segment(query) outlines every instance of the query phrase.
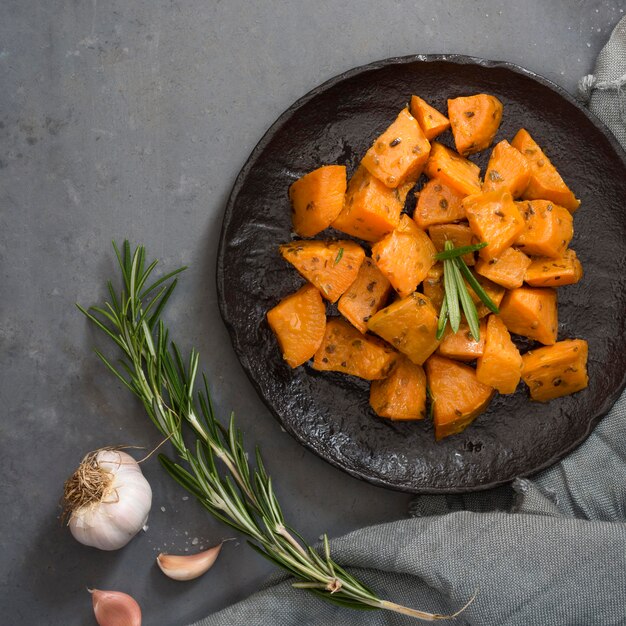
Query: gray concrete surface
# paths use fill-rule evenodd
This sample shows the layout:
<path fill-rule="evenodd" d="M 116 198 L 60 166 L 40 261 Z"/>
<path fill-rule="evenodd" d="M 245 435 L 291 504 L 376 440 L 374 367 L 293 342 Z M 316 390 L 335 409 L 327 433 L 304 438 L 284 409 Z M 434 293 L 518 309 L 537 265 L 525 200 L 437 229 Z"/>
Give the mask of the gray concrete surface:
<path fill-rule="evenodd" d="M 143 468 L 155 491 L 149 528 L 118 553 L 104 553 L 78 545 L 60 524 L 58 503 L 64 481 L 86 451 L 111 443 L 153 447 L 159 439 L 140 408 L 97 361 L 91 349 L 101 341 L 73 306 L 76 301 L 86 305 L 102 300 L 105 280 L 116 273 L 109 241 L 126 237 L 143 244 L 168 267 L 190 264 L 167 315 L 181 346 L 198 346 L 219 410 L 224 415 L 234 409 L 249 442 L 262 445 L 288 519 L 313 542 L 323 530 L 335 536 L 355 528 L 404 516 L 409 497 L 354 480 L 308 453 L 280 429 L 255 394 L 239 366 L 219 317 L 214 280 L 216 247 L 224 204 L 237 172 L 263 132 L 286 107 L 317 84 L 349 68 L 386 57 L 422 52 L 454 52 L 512 61 L 540 73 L 572 91 L 578 78 L 591 70 L 595 56 L 626 7 L 624 1 L 545 0 L 335 1 L 154 0 L 62 1 L 1 0 L 0 9 L 0 253 L 2 273 L 0 307 L 0 448 L 1 624 L 93 624 L 87 587 L 125 590 L 142 604 L 146 625 L 185 624 L 248 595 L 261 586 L 273 569 L 241 541 L 227 543 L 215 568 L 203 578 L 187 584 L 166 580 L 153 561 L 159 550 L 178 552 L 212 544 L 232 534 L 211 519 L 150 460 Z"/>

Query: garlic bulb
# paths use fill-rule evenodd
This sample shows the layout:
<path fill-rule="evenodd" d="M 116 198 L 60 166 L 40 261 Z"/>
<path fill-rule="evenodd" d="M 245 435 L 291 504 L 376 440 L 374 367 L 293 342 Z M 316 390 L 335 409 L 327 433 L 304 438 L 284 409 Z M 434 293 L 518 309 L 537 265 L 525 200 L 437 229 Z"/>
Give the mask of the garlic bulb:
<path fill-rule="evenodd" d="M 99 626 L 141 626 L 142 616 L 140 607 L 136 600 L 129 595 L 121 592 L 113 591 L 89 590 L 92 595 L 93 608 L 95 617 Z"/>
<path fill-rule="evenodd" d="M 111 449 L 103 449 L 87 454 L 74 474 L 65 484 L 65 510 L 70 514 L 69 525 L 72 534 L 80 543 L 104 550 L 116 550 L 126 545 L 139 530 L 145 525 L 151 505 L 152 495 L 150 486 L 136 461 L 129 455 L 119 450 Z"/>

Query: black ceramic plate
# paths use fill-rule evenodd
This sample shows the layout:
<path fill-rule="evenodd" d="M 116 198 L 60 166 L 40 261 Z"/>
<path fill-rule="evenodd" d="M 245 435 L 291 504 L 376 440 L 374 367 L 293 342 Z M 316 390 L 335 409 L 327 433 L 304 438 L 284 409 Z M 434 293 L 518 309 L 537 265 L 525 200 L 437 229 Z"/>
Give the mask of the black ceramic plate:
<path fill-rule="evenodd" d="M 282 115 L 258 144 L 237 179 L 225 212 L 219 252 L 217 276 L 221 311 L 240 361 L 263 400 L 288 432 L 318 455 L 351 474 L 380 485 L 417 493 L 448 493 L 485 489 L 546 468 L 582 442 L 618 397 L 625 384 L 626 322 L 626 158 L 616 141 L 596 118 L 577 104 L 573 98 L 549 81 L 513 65 L 457 56 L 416 56 L 391 59 L 346 72 L 310 92 Z M 544 404 L 530 403 L 523 383 L 514 395 L 496 397 L 490 408 L 462 433 L 435 443 L 431 421 L 396 423 L 378 418 L 368 406 L 368 383 L 345 375 L 318 373 L 308 365 L 292 370 L 285 363 L 265 319 L 265 312 L 303 283 L 296 271 L 279 257 L 277 245 L 292 239 L 288 186 L 305 173 L 324 164 L 345 164 L 350 174 L 375 137 L 390 123 L 414 92 L 445 112 L 447 98 L 480 92 L 495 94 L 504 104 L 504 118 L 495 141 L 512 138 L 519 127 L 525 127 L 545 150 L 583 203 L 575 216 L 575 236 L 572 243 L 585 268 L 583 283 L 559 290 L 559 338 L 585 338 L 589 343 L 589 387 L 580 393 Z M 474 159 L 484 169 L 489 151 Z"/>

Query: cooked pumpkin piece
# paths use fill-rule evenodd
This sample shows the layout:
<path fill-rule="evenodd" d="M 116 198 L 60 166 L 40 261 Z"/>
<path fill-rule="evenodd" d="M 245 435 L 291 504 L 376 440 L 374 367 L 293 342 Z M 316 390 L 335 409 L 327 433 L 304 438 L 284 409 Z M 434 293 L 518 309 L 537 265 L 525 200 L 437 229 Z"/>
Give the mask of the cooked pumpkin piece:
<path fill-rule="evenodd" d="M 430 227 L 428 230 L 429 235 L 438 252 L 445 250 L 445 241 L 451 241 L 454 247 L 463 247 L 478 243 L 474 234 L 466 224 L 438 224 Z M 466 264 L 470 266 L 475 264 L 475 258 L 473 253 L 469 253 L 462 256 Z"/>
<path fill-rule="evenodd" d="M 502 104 L 495 96 L 487 94 L 479 94 L 470 96 L 448 99 L 448 113 L 457 151 L 464 156 L 481 151 L 490 146 L 500 125 L 503 108 Z"/>
<path fill-rule="evenodd" d="M 555 167 L 532 137 L 525 129 L 520 129 L 511 143 L 518 150 L 525 156 L 531 167 L 531 177 L 528 185 L 522 197 L 529 200 L 540 199 L 549 200 L 574 212 L 581 203 L 565 183 Z"/>
<path fill-rule="evenodd" d="M 546 345 L 553 345 L 556 341 L 558 326 L 557 297 L 555 289 L 545 288 L 521 287 L 507 292 L 499 308 L 501 318 L 509 331 L 538 341 Z"/>
<path fill-rule="evenodd" d="M 373 381 L 370 388 L 370 404 L 377 415 L 394 420 L 414 420 L 423 419 L 426 414 L 426 376 L 422 367 L 411 362 L 408 358 L 400 356 L 396 361 L 391 372 L 387 378 Z"/>
<path fill-rule="evenodd" d="M 588 383 L 587 365 L 588 345 L 585 340 L 576 339 L 560 341 L 551 346 L 539 348 L 528 352 L 522 356 L 523 363 L 522 378 L 529 388 L 531 397 L 534 401 L 546 402 L 555 398 L 572 394 L 587 387 Z"/>
<path fill-rule="evenodd" d="M 450 121 L 441 113 L 421 98 L 417 96 L 413 95 L 410 102 L 410 108 L 411 114 L 415 117 L 426 137 L 429 141 L 433 139 L 450 127 Z"/>
<path fill-rule="evenodd" d="M 443 264 L 439 262 L 432 266 L 422 284 L 424 295 L 428 297 L 436 311 L 439 312 L 444 299 L 443 270 Z"/>
<path fill-rule="evenodd" d="M 481 192 L 480 167 L 438 142 L 434 142 L 431 146 L 431 152 L 424 171 L 429 178 L 437 178 L 464 196 Z"/>
<path fill-rule="evenodd" d="M 419 283 L 423 281 L 435 261 L 433 257 L 436 251 L 427 234 L 416 225 L 414 221 L 405 214 L 403 214 L 396 229 L 372 246 L 372 258 L 380 270 L 387 278 L 400 296 L 404 297 L 415 291 Z"/>
<path fill-rule="evenodd" d="M 372 175 L 360 165 L 348 183 L 344 206 L 332 225 L 335 229 L 355 237 L 372 242 L 378 240 L 397 226 L 404 203 L 404 199 L 398 194 L 398 190 L 390 189 Z"/>
<path fill-rule="evenodd" d="M 445 357 L 461 361 L 472 361 L 483 355 L 485 341 L 486 327 L 486 322 L 482 319 L 479 326 L 480 338 L 475 340 L 466 322 L 461 324 L 458 331 L 455 334 L 448 325 L 438 348 L 437 353 Z"/>
<path fill-rule="evenodd" d="M 424 185 L 418 196 L 416 208 L 413 217 L 420 228 L 425 229 L 432 224 L 445 224 L 466 219 L 462 205 L 463 195 L 439 179 L 433 178 Z"/>
<path fill-rule="evenodd" d="M 483 192 L 501 190 L 510 192 L 514 199 L 519 198 L 528 186 L 531 175 L 530 166 L 525 156 L 504 139 L 494 147 L 489 160 L 483 185 Z"/>
<path fill-rule="evenodd" d="M 388 187 L 395 188 L 408 180 L 417 180 L 429 155 L 430 145 L 416 119 L 410 113 L 405 107 L 400 113 L 395 120 L 374 142 L 362 160 L 362 165 L 373 175 Z"/>
<path fill-rule="evenodd" d="M 436 339 L 437 323 L 437 313 L 427 297 L 418 293 L 414 293 L 406 297 L 398 300 L 375 314 L 368 322 L 368 329 L 383 338 L 395 348 L 406 355 L 414 364 L 421 365 L 434 352 L 440 342 Z"/>
<path fill-rule="evenodd" d="M 295 232 L 302 237 L 312 237 L 328 227 L 337 218 L 343 207 L 346 188 L 346 167 L 341 165 L 327 165 L 306 174 L 293 183 L 289 189 L 289 195 L 292 205 L 292 219 Z"/>
<path fill-rule="evenodd" d="M 319 289 L 323 296 L 331 302 L 335 302 L 348 288 L 356 278 L 361 264 L 365 256 L 364 250 L 355 242 L 344 240 L 332 241 L 300 240 L 279 246 L 279 250 L 284 259 L 293 265 L 301 275 Z"/>
<path fill-rule="evenodd" d="M 367 320 L 385 304 L 392 286 L 387 279 L 377 267 L 370 258 L 365 258 L 360 268 L 356 279 L 338 301 L 338 310 L 353 326 L 363 333 L 367 333 Z"/>
<path fill-rule="evenodd" d="M 475 370 L 469 366 L 438 355 L 433 355 L 428 360 L 425 366 L 428 383 L 433 404 L 433 415 L 436 440 L 462 432 L 478 415 L 486 410 L 494 393 L 491 387 L 478 381 Z"/>
<path fill-rule="evenodd" d="M 319 291 L 312 284 L 306 284 L 296 292 L 286 297 L 267 313 L 267 320 L 278 341 L 283 357 L 292 368 L 297 367 L 313 357 L 323 339 L 326 326 L 326 310 Z"/>
<path fill-rule="evenodd" d="M 470 227 L 480 241 L 489 243 L 479 251 L 479 256 L 488 261 L 499 256 L 516 241 L 525 228 L 524 220 L 510 193 L 508 192 L 496 191 L 467 196 L 462 203 L 468 219 Z"/>
<path fill-rule="evenodd" d="M 495 315 L 490 315 L 487 321 L 487 327 L 483 354 L 478 358 L 476 368 L 476 376 L 479 381 L 496 389 L 503 394 L 514 393 L 520 380 L 522 365 L 522 358 L 516 346 L 512 341 L 508 330 L 503 321 Z"/>
<path fill-rule="evenodd" d="M 516 239 L 515 245 L 523 250 L 526 254 L 559 258 L 565 251 L 573 236 L 573 219 L 568 210 L 549 201 L 543 200 L 535 200 L 516 203 L 525 221 L 525 228 Z"/>
<path fill-rule="evenodd" d="M 486 261 L 480 258 L 476 265 L 475 271 L 495 283 L 509 289 L 521 287 L 524 281 L 525 274 L 528 268 L 531 264 L 531 259 L 522 252 L 514 248 L 510 247 L 505 250 L 499 257 Z"/>
<path fill-rule="evenodd" d="M 474 276 L 480 285 L 495 305 L 499 307 L 502 300 L 506 292 L 505 288 L 474 272 L 473 271 Z M 468 292 L 472 300 L 477 306 L 478 317 L 481 318 L 486 317 L 491 312 L 482 302 L 479 296 L 474 291 L 467 281 L 463 280 L 468 288 Z"/>
<path fill-rule="evenodd" d="M 384 379 L 389 373 L 397 356 L 396 352 L 383 342 L 375 337 L 364 335 L 345 320 L 338 318 L 328 318 L 326 325 L 326 329 L 322 342 L 315 354 L 313 364 L 313 368 L 320 371 L 335 371 L 344 373 L 368 380 Z"/>
<path fill-rule="evenodd" d="M 531 286 L 536 287 L 557 287 L 576 283 L 583 277 L 583 268 L 574 250 L 569 249 L 565 251 L 562 257 L 556 259 L 544 257 L 534 259 L 526 270 L 525 278 L 525 282 Z"/>

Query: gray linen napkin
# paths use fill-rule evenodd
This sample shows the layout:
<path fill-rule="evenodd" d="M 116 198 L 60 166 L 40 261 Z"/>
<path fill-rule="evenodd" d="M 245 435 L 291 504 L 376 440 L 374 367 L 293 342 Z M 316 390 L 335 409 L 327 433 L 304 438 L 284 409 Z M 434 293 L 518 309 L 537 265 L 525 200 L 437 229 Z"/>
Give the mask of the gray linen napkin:
<path fill-rule="evenodd" d="M 431 612 L 454 612 L 478 589 L 477 598 L 454 623 L 481 626 L 541 626 L 558 625 L 585 626 L 626 625 L 626 393 L 581 446 L 558 464 L 530 480 L 518 480 L 510 487 L 464 496 L 427 496 L 416 498 L 410 510 L 414 518 L 366 528 L 331 542 L 333 556 L 373 588 L 383 598 Z M 329 605 L 301 590 L 293 589 L 286 577 L 280 577 L 246 600 L 197 622 L 195 626 L 298 626 L 363 625 L 392 626 L 413 624 L 417 621 L 384 611 L 370 612 L 352 611 Z M 626 22 L 623 18 L 598 58 L 595 75 L 581 80 L 581 91 L 590 104 L 590 109 L 605 121 L 626 148 L 625 97 L 620 90 L 626 74 Z"/>

